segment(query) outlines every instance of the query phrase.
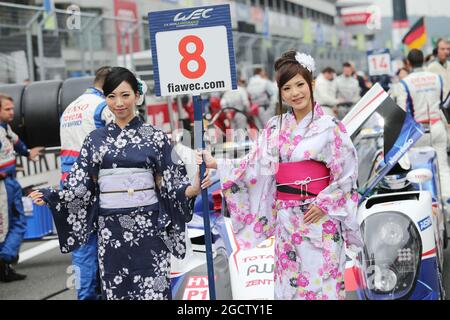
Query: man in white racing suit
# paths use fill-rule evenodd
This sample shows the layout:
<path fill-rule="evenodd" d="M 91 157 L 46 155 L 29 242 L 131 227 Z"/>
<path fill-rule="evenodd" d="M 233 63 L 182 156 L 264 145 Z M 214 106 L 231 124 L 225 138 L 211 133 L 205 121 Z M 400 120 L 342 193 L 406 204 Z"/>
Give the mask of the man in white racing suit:
<path fill-rule="evenodd" d="M 251 99 L 252 104 L 258 105 L 258 110 L 257 119 L 259 123 L 258 125 L 261 129 L 265 126 L 269 119 L 271 119 L 275 114 L 275 104 L 271 103 L 273 99 L 277 98 L 275 87 L 267 77 L 265 70 L 261 68 L 256 68 L 254 71 L 254 76 L 250 78 L 247 88 L 247 91 Z"/>
<path fill-rule="evenodd" d="M 325 113 L 330 115 L 334 117 L 337 112 L 337 106 L 340 101 L 336 98 L 337 92 L 336 84 L 334 80 L 335 70 L 330 67 L 326 67 L 316 79 L 314 89 L 314 97 L 317 103 L 319 103 Z"/>
<path fill-rule="evenodd" d="M 89 133 L 95 129 L 103 127 L 110 122 L 114 120 L 114 116 L 107 106 L 102 89 L 104 81 L 112 68 L 106 66 L 99 68 L 96 72 L 93 87 L 88 88 L 84 93 L 70 104 L 63 113 L 60 120 L 61 156 L 61 168 L 62 174 L 61 181 L 63 184 L 70 172 L 72 166 L 77 159 L 84 140 Z M 90 235 L 87 243 L 72 252 L 72 262 L 75 267 L 75 273 L 77 277 L 77 296 L 79 300 L 97 300 L 99 296 L 96 289 L 98 285 L 97 274 L 98 267 L 97 250 L 97 235 L 94 233 Z"/>
<path fill-rule="evenodd" d="M 397 102 L 400 107 L 414 115 L 415 120 L 423 125 L 429 133 L 427 133 L 417 142 L 415 146 L 431 146 L 436 150 L 438 161 L 442 195 L 447 202 L 450 198 L 450 171 L 447 154 L 447 137 L 446 120 L 440 108 L 443 95 L 443 79 L 438 75 L 428 72 L 423 69 L 424 57 L 422 51 L 413 48 L 408 55 L 407 60 L 412 72 L 405 78 L 401 81 L 402 87 L 399 94 Z"/>
<path fill-rule="evenodd" d="M 444 101 L 450 94 L 450 63 L 448 60 L 450 56 L 450 42 L 446 39 L 442 38 L 437 41 L 436 47 L 437 51 L 437 56 L 435 60 L 428 65 L 427 70 L 432 73 L 440 75 L 442 77 L 444 84 L 444 90 L 443 95 Z M 447 150 L 450 150 L 450 126 L 448 123 L 447 128 L 448 135 Z M 447 114 L 448 119 L 448 110 L 446 110 Z M 447 119 L 447 124 L 449 121 Z"/>
<path fill-rule="evenodd" d="M 438 40 L 436 47 L 437 51 L 437 59 L 429 64 L 427 68 L 427 71 L 441 76 L 443 80 L 444 84 L 444 90 L 443 94 L 445 99 L 450 92 L 450 63 L 448 60 L 450 56 L 450 42 L 446 39 L 442 38 Z"/>
<path fill-rule="evenodd" d="M 231 122 L 231 128 L 234 130 L 247 128 L 247 116 L 250 112 L 250 102 L 249 97 L 242 80 L 238 80 L 238 85 L 237 90 L 230 90 L 225 92 L 221 99 L 220 103 L 222 108 L 235 108 L 243 113 L 235 112 L 234 116 Z"/>
<path fill-rule="evenodd" d="M 342 74 L 335 79 L 336 93 L 337 98 L 339 103 L 338 108 L 338 119 L 343 119 L 347 113 L 348 113 L 352 106 L 358 102 L 360 98 L 360 89 L 359 84 L 357 80 L 353 74 L 354 68 L 349 62 L 345 62 L 343 66 Z"/>

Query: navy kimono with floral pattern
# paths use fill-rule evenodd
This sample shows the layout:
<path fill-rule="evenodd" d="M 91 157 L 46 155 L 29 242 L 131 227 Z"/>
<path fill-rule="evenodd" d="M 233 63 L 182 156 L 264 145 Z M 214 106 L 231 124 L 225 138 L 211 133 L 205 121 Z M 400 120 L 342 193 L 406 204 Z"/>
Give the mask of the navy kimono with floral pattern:
<path fill-rule="evenodd" d="M 44 199 L 52 210 L 59 237 L 61 252 L 66 253 L 86 243 L 91 232 L 98 232 L 98 254 L 103 296 L 107 299 L 170 299 L 170 254 L 182 259 L 185 254 L 185 225 L 192 217 L 194 199 L 186 198 L 185 191 L 189 184 L 184 165 L 174 152 L 166 135 L 161 131 L 135 117 L 124 129 L 113 123 L 92 132 L 85 140 L 77 160 L 62 190 L 46 189 L 40 191 L 44 194 Z M 162 177 L 161 185 L 155 189 L 159 202 L 148 206 L 118 209 L 107 209 L 99 207 L 99 186 L 97 181 L 100 169 L 114 169 L 116 168 L 139 168 L 148 169 L 154 176 L 158 175 Z"/>

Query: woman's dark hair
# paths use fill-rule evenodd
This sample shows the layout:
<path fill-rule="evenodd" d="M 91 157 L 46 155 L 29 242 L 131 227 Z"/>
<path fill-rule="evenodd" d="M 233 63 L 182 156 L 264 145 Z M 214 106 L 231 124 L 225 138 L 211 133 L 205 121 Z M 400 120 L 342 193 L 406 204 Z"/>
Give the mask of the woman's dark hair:
<path fill-rule="evenodd" d="M 333 73 L 333 74 L 337 72 L 331 67 L 327 67 L 323 69 L 322 72 L 323 73 Z"/>
<path fill-rule="evenodd" d="M 418 49 L 412 49 L 409 53 L 407 57 L 407 58 L 409 62 L 413 68 L 420 68 L 423 66 L 424 62 L 424 56 L 422 51 Z"/>
<path fill-rule="evenodd" d="M 107 96 L 110 94 L 124 81 L 128 83 L 136 94 L 139 92 L 138 86 L 138 82 L 134 74 L 129 70 L 125 68 L 121 67 L 113 67 L 109 73 L 106 77 L 102 88 L 105 96 Z"/>
<path fill-rule="evenodd" d="M 397 76 L 399 76 L 402 70 L 403 71 L 404 71 L 409 74 L 408 68 L 407 70 L 405 67 L 401 67 L 403 68 L 399 68 L 396 73 Z"/>
<path fill-rule="evenodd" d="M 303 77 L 308 85 L 311 94 L 312 110 L 312 121 L 314 118 L 314 105 L 315 105 L 313 93 L 313 74 L 307 69 L 300 64 L 295 58 L 297 52 L 293 49 L 282 54 L 280 58 L 276 60 L 274 66 L 276 73 L 276 80 L 278 88 L 278 98 L 279 100 L 277 110 L 277 115 L 280 115 L 280 130 L 282 123 L 283 109 L 283 105 L 281 92 L 283 86 L 294 77 L 299 74 Z"/>

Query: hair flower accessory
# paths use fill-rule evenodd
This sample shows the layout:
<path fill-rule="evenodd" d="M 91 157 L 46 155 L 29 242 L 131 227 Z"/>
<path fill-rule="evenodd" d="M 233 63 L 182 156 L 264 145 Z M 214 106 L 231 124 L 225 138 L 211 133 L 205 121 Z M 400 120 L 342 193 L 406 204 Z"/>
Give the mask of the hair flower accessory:
<path fill-rule="evenodd" d="M 315 71 L 315 62 L 313 58 L 309 55 L 303 53 L 297 52 L 295 56 L 296 61 L 305 68 L 312 73 L 316 72 Z"/>
<path fill-rule="evenodd" d="M 148 88 L 145 82 L 138 78 L 137 77 L 138 87 L 138 91 L 140 96 L 138 102 L 137 100 L 137 105 L 142 105 L 142 104 L 144 101 L 145 95 L 147 91 Z"/>

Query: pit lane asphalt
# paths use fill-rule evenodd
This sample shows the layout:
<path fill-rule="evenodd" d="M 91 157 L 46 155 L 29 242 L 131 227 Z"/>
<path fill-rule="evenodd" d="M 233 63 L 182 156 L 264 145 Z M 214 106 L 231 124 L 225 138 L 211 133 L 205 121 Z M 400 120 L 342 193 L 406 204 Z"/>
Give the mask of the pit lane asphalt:
<path fill-rule="evenodd" d="M 14 266 L 17 272 L 28 275 L 25 280 L 8 283 L 0 283 L 0 300 L 40 300 L 44 299 L 55 300 L 76 300 L 76 295 L 73 289 L 67 291 L 67 282 L 70 281 L 70 274 L 71 258 L 71 254 L 61 254 L 59 247 L 57 247 Z M 44 240 L 42 241 L 25 241 L 22 246 L 21 252 L 34 248 L 47 242 L 53 240 Z"/>
<path fill-rule="evenodd" d="M 68 284 L 71 285 L 71 254 L 60 254 L 59 246 L 16 265 L 15 268 L 19 273 L 23 273 L 27 275 L 26 280 L 9 283 L 0 283 L 0 300 L 40 300 L 44 299 L 53 300 L 76 300 L 75 289 L 68 289 Z M 444 274 L 443 275 L 445 289 L 447 293 L 447 300 L 450 300 L 450 247 L 445 250 Z M 25 241 L 21 248 L 21 252 L 31 249 L 50 241 L 54 241 L 55 237 L 49 239 L 38 241 Z"/>

